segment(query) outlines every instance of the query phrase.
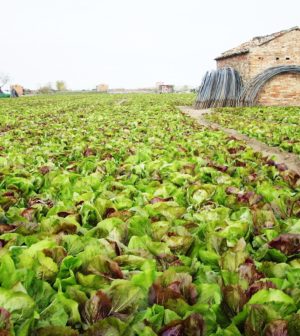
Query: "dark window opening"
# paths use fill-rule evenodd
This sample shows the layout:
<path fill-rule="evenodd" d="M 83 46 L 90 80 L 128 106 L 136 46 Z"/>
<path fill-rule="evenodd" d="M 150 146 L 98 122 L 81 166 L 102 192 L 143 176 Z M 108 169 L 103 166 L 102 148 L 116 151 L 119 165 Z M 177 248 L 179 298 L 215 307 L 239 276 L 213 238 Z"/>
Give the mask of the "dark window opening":
<path fill-rule="evenodd" d="M 286 60 L 290 60 L 290 57 L 286 57 Z"/>
<path fill-rule="evenodd" d="M 279 60 L 279 57 L 276 57 L 276 60 Z"/>
<path fill-rule="evenodd" d="M 259 60 L 263 60 L 263 57 L 258 57 Z"/>

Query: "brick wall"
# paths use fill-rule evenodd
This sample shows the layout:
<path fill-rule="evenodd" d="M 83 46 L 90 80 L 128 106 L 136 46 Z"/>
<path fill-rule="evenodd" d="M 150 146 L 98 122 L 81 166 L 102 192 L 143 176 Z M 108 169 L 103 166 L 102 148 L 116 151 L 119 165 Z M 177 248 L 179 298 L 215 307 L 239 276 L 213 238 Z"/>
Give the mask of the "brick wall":
<path fill-rule="evenodd" d="M 300 106 L 300 74 L 294 74 L 284 73 L 276 76 L 269 80 L 260 91 L 258 97 L 257 101 L 258 105 L 273 106 Z"/>
<path fill-rule="evenodd" d="M 239 72 L 243 80 L 244 81 L 245 81 L 249 80 L 250 76 L 249 58 L 249 54 L 247 53 L 248 54 L 243 54 L 232 57 L 230 57 L 223 59 L 217 60 L 217 68 L 219 69 L 225 67 L 232 67 Z"/>
<path fill-rule="evenodd" d="M 295 30 L 276 38 L 269 42 L 260 46 L 251 49 L 248 55 L 249 73 L 250 78 L 252 78 L 268 68 L 275 66 L 286 65 L 300 65 L 300 31 Z"/>

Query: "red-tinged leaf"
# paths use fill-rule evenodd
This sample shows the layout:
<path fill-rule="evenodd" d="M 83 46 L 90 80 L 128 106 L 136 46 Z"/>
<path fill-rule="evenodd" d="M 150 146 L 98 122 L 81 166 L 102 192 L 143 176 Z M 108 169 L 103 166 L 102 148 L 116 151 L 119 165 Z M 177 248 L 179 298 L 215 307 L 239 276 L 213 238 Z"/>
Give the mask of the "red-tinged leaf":
<path fill-rule="evenodd" d="M 298 200 L 294 202 L 291 207 L 290 214 L 291 215 L 293 215 L 299 218 L 300 218 L 300 200 Z"/>
<path fill-rule="evenodd" d="M 230 135 L 230 136 L 226 138 L 229 140 L 233 140 L 237 141 L 239 139 L 235 137 L 236 136 Z"/>
<path fill-rule="evenodd" d="M 50 167 L 46 166 L 43 166 L 39 168 L 39 172 L 43 175 L 45 175 L 50 172 Z"/>
<path fill-rule="evenodd" d="M 300 186 L 300 175 L 294 171 L 290 170 L 288 170 L 281 173 L 282 178 L 291 186 L 291 187 L 296 188 Z"/>
<path fill-rule="evenodd" d="M 83 268 L 84 273 L 89 274 L 95 274 L 100 275 L 110 280 L 117 279 L 123 279 L 123 275 L 122 271 L 117 262 L 113 261 L 106 257 L 99 255 L 97 256 L 96 256 L 86 265 Z"/>
<path fill-rule="evenodd" d="M 161 329 L 158 334 L 160 336 L 184 336 L 183 331 L 184 328 L 180 321 L 178 322 L 173 322 L 166 326 Z"/>
<path fill-rule="evenodd" d="M 92 156 L 96 154 L 94 150 L 90 148 L 86 148 L 83 153 L 84 156 L 87 157 Z"/>
<path fill-rule="evenodd" d="M 112 302 L 108 295 L 101 291 L 98 291 L 93 297 L 86 302 L 82 311 L 81 314 L 84 321 L 89 324 L 93 324 L 98 321 L 103 319 L 109 316 L 111 312 L 112 306 Z"/>
<path fill-rule="evenodd" d="M 262 233 L 266 228 L 270 229 L 276 227 L 277 223 L 272 206 L 267 206 L 269 207 L 265 207 L 265 210 L 253 207 L 251 213 L 252 211 L 252 215 L 254 227 L 254 234 L 257 235 Z"/>
<path fill-rule="evenodd" d="M 2 239 L 0 239 L 0 248 L 3 248 L 7 243 L 7 241 Z"/>
<path fill-rule="evenodd" d="M 247 301 L 247 297 L 244 291 L 240 285 L 227 285 L 222 289 L 223 295 L 223 300 L 222 305 L 225 312 L 228 316 L 232 317 L 238 313 L 242 310 Z"/>
<path fill-rule="evenodd" d="M 187 230 L 194 229 L 199 227 L 199 225 L 193 222 L 188 222 L 190 223 L 185 223 L 184 226 Z"/>
<path fill-rule="evenodd" d="M 45 200 L 38 198 L 31 198 L 30 200 L 29 198 L 28 205 L 29 207 L 33 207 L 35 205 L 40 205 L 38 204 L 45 206 L 49 208 L 53 207 L 54 204 L 53 201 L 49 200 Z"/>
<path fill-rule="evenodd" d="M 240 167 L 245 167 L 248 165 L 244 162 L 239 160 L 235 160 L 235 166 Z"/>
<path fill-rule="evenodd" d="M 275 164 L 276 168 L 280 171 L 284 171 L 288 170 L 288 168 L 286 164 L 285 163 L 281 163 L 279 164 Z"/>
<path fill-rule="evenodd" d="M 163 336 L 203 336 L 204 334 L 204 321 L 202 316 L 198 313 L 193 313 L 186 318 L 187 319 L 181 320 L 176 320 L 171 322 L 167 325 L 162 328 L 159 332 L 158 335 Z"/>
<path fill-rule="evenodd" d="M 190 275 L 184 274 L 175 278 L 171 283 L 169 278 L 166 283 L 163 276 L 158 278 L 152 286 L 149 291 L 149 300 L 150 304 L 159 304 L 164 305 L 170 298 L 175 300 L 180 298 L 184 300 L 191 305 L 195 304 L 198 294 L 196 288 L 196 286 L 192 283 L 192 279 Z"/>
<path fill-rule="evenodd" d="M 239 266 L 239 275 L 247 281 L 249 285 L 262 278 L 264 278 L 264 274 L 258 271 L 252 259 L 248 258 L 246 260 L 243 264 Z"/>
<path fill-rule="evenodd" d="M 270 242 L 269 241 L 269 246 L 278 250 L 287 255 L 291 255 L 295 254 L 300 253 L 300 234 L 282 234 Z"/>
<path fill-rule="evenodd" d="M 183 264 L 181 260 L 176 256 L 171 254 L 161 254 L 156 257 L 156 258 L 161 266 L 163 270 L 167 270 L 169 267 L 174 266 L 182 266 Z"/>
<path fill-rule="evenodd" d="M 14 197 L 15 196 L 15 192 L 13 191 L 8 191 L 2 194 L 2 195 L 6 197 Z"/>
<path fill-rule="evenodd" d="M 150 203 L 153 204 L 161 202 L 167 202 L 173 199 L 171 198 L 173 197 L 166 198 L 156 197 L 152 199 L 151 198 Z"/>
<path fill-rule="evenodd" d="M 123 279 L 123 274 L 121 269 L 117 263 L 113 261 L 112 260 L 109 264 L 110 275 L 109 273 L 109 275 L 114 279 Z"/>
<path fill-rule="evenodd" d="M 192 174 L 194 172 L 196 165 L 194 164 L 186 164 L 183 166 L 183 170 L 187 173 Z"/>
<path fill-rule="evenodd" d="M 57 264 L 61 264 L 62 260 L 67 256 L 67 252 L 62 246 L 58 246 L 56 247 L 42 250 L 45 255 L 46 256 L 52 258 Z"/>
<path fill-rule="evenodd" d="M 239 152 L 240 151 L 244 150 L 246 147 L 241 145 L 237 147 L 232 147 L 227 149 L 227 151 L 231 154 L 235 154 Z"/>
<path fill-rule="evenodd" d="M 251 191 L 247 191 L 249 192 L 241 193 L 237 196 L 238 201 L 242 203 L 247 203 L 251 206 L 256 204 L 260 202 L 263 198 L 262 196 L 255 193 Z"/>
<path fill-rule="evenodd" d="M 33 334 L 30 335 L 34 336 L 78 336 L 80 335 L 78 331 L 71 328 L 72 327 L 64 326 L 55 326 L 52 325 L 44 327 L 36 329 L 35 329 Z M 96 336 L 96 334 L 93 334 L 93 336 Z M 98 335 L 97 333 L 97 336 L 101 336 L 100 334 Z M 1 333 L 0 336 L 2 336 Z"/>
<path fill-rule="evenodd" d="M 77 166 L 78 165 L 74 164 L 72 165 L 65 169 L 67 169 L 67 171 L 75 172 L 77 170 Z"/>
<path fill-rule="evenodd" d="M 228 166 L 215 164 L 213 163 L 209 163 L 208 166 L 213 168 L 219 171 L 224 173 L 225 172 L 228 170 Z"/>
<path fill-rule="evenodd" d="M 156 304 L 163 305 L 170 299 L 175 299 L 183 298 L 180 292 L 181 291 L 176 288 L 175 289 L 175 285 L 171 286 L 171 288 L 167 287 L 162 287 L 162 285 L 157 283 L 155 283 L 150 287 L 149 294 L 149 302 L 151 305 Z"/>
<path fill-rule="evenodd" d="M 263 289 L 267 289 L 271 288 L 275 289 L 277 288 L 275 284 L 270 281 L 258 281 L 254 283 L 247 289 L 246 294 L 249 300 L 255 293 Z"/>
<path fill-rule="evenodd" d="M 77 231 L 77 226 L 75 224 L 71 223 L 63 222 L 65 223 L 62 223 L 55 229 L 53 233 L 58 234 L 58 233 L 69 234 L 75 234 Z"/>
<path fill-rule="evenodd" d="M 257 180 L 258 176 L 256 173 L 253 173 L 247 176 L 247 180 L 250 182 L 253 182 Z"/>
<path fill-rule="evenodd" d="M 64 218 L 75 213 L 72 212 L 70 211 L 61 211 L 57 213 L 57 216 Z"/>
<path fill-rule="evenodd" d="M 6 329 L 0 329 L 0 336 L 11 336 L 12 335 L 10 331 Z"/>
<path fill-rule="evenodd" d="M 178 146 L 178 151 L 184 153 L 188 152 L 187 151 L 187 149 L 181 146 Z"/>
<path fill-rule="evenodd" d="M 235 154 L 240 150 L 237 148 L 228 148 L 227 151 L 231 154 Z"/>
<path fill-rule="evenodd" d="M 117 211 L 116 209 L 112 208 L 107 208 L 104 215 L 105 218 L 109 217 L 109 216 Z"/>
<path fill-rule="evenodd" d="M 197 302 L 198 294 L 196 287 L 194 284 L 191 284 L 188 288 L 188 293 L 186 294 L 186 298 L 187 302 L 191 305 L 193 305 Z"/>
<path fill-rule="evenodd" d="M 287 321 L 283 320 L 273 320 L 275 321 L 271 321 L 265 328 L 264 332 L 264 336 L 289 336 L 288 333 L 288 326 Z"/>
<path fill-rule="evenodd" d="M 102 156 L 102 160 L 109 160 L 113 159 L 113 156 L 109 153 L 106 154 Z"/>
<path fill-rule="evenodd" d="M 106 239 L 114 249 L 117 256 L 123 255 L 122 254 L 122 249 L 119 242 L 117 241 L 112 240 L 108 239 Z"/>
<path fill-rule="evenodd" d="M 240 191 L 237 187 L 231 186 L 230 186 L 225 189 L 227 190 L 225 190 L 227 194 L 232 195 L 237 195 L 241 192 Z"/>
<path fill-rule="evenodd" d="M 271 160 L 267 160 L 266 163 L 267 165 L 271 166 L 275 166 L 276 165 L 275 161 L 270 159 Z"/>
<path fill-rule="evenodd" d="M 109 213 L 110 214 L 106 217 L 108 218 L 117 217 L 125 221 L 129 219 L 132 215 L 133 214 L 129 211 L 127 210 L 123 210 L 121 211 L 116 211 Z"/>
<path fill-rule="evenodd" d="M 201 314 L 197 313 L 193 313 L 190 315 L 183 321 L 184 333 L 185 336 L 203 336 L 204 334 L 204 320 Z"/>
<path fill-rule="evenodd" d="M 180 281 L 175 281 L 173 282 L 167 287 L 176 293 L 180 295 L 181 295 L 180 286 Z"/>
<path fill-rule="evenodd" d="M 1 205 L 2 209 L 6 211 L 13 205 L 18 202 L 17 196 L 14 196 L 18 194 L 11 191 L 8 192 L 4 193 L 2 196 Z"/>
<path fill-rule="evenodd" d="M 11 335 L 10 330 L 10 315 L 11 315 L 7 310 L 2 307 L 0 307 L 0 336 L 9 336 Z"/>
<path fill-rule="evenodd" d="M 268 316 L 266 308 L 262 305 L 254 304 L 255 305 L 251 305 L 249 314 L 248 315 L 244 325 L 244 330 L 245 336 L 261 336 L 267 320 Z"/>
<path fill-rule="evenodd" d="M 34 208 L 28 208 L 26 209 L 21 212 L 21 216 L 25 218 L 29 221 L 33 222 L 35 218 L 35 214 L 37 210 Z"/>
<path fill-rule="evenodd" d="M 0 224 L 0 234 L 6 233 L 8 232 L 12 232 L 16 230 L 17 226 L 15 225 Z"/>

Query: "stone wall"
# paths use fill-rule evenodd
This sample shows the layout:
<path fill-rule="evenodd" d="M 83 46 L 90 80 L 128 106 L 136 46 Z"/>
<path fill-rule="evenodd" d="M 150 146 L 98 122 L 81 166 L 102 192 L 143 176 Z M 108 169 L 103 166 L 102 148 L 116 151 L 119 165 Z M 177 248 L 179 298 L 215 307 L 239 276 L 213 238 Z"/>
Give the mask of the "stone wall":
<path fill-rule="evenodd" d="M 258 105 L 273 106 L 300 106 L 300 74 L 283 73 L 276 76 L 270 79 L 264 86 L 260 91 L 258 96 L 257 103 Z"/>

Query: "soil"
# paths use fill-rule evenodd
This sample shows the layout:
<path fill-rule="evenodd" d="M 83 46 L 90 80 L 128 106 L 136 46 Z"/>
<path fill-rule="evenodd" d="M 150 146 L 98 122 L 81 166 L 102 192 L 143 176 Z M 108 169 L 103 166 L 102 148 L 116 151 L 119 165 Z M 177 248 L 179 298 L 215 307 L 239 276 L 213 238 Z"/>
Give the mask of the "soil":
<path fill-rule="evenodd" d="M 239 140 L 243 140 L 244 141 L 257 152 L 261 152 L 264 156 L 271 157 L 278 163 L 284 163 L 289 169 L 294 171 L 300 174 L 300 161 L 299 157 L 295 154 L 289 153 L 282 150 L 276 147 L 271 147 L 264 143 L 240 133 L 234 129 L 226 128 L 216 123 L 211 122 L 205 119 L 205 115 L 213 112 L 213 109 L 203 109 L 197 110 L 190 107 L 182 106 L 177 107 L 184 113 L 197 120 L 201 125 L 213 128 L 213 129 L 220 130 L 228 134 L 233 136 Z"/>

